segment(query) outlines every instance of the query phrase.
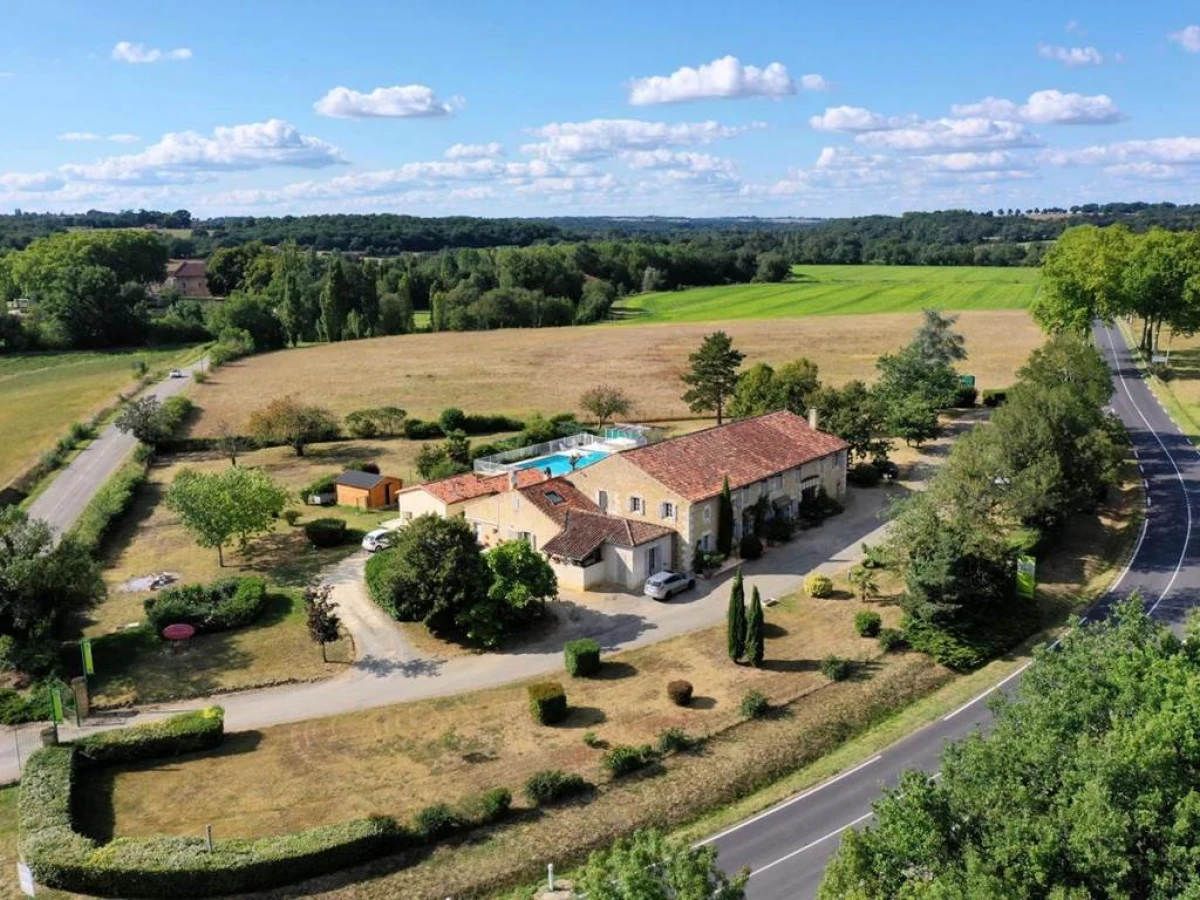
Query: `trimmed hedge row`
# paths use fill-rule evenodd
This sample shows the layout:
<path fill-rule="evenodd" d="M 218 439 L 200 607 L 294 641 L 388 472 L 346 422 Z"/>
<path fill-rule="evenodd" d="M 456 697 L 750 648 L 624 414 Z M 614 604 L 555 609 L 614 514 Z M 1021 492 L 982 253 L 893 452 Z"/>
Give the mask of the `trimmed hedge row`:
<path fill-rule="evenodd" d="M 266 598 L 266 585 L 263 579 L 256 577 L 232 577 L 215 581 L 209 584 L 189 584 L 166 589 L 144 600 L 144 608 L 148 622 L 158 635 L 167 624 L 182 623 L 193 625 L 200 633 L 225 631 L 247 626 L 257 620 L 263 612 Z"/>
<path fill-rule="evenodd" d="M 74 744 L 78 751 L 80 765 L 94 767 L 113 765 L 155 758 L 174 756 L 217 748 L 224 738 L 223 708 L 214 706 L 142 725 L 105 731 L 77 740 Z"/>
<path fill-rule="evenodd" d="M 345 541 L 347 533 L 347 524 L 345 520 L 332 517 L 323 517 L 308 522 L 303 525 L 306 536 L 313 546 L 319 548 L 327 548 L 341 545 Z"/>
<path fill-rule="evenodd" d="M 146 461 L 134 461 L 125 465 L 107 481 L 93 497 L 69 533 L 83 546 L 93 551 L 97 549 L 112 523 L 125 512 L 138 488 L 145 482 L 147 467 Z"/>

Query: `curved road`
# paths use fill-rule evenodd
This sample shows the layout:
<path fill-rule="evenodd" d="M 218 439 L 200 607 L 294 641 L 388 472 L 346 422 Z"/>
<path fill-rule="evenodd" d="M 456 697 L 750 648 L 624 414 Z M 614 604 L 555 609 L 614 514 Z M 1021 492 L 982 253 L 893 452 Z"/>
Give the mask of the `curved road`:
<path fill-rule="evenodd" d="M 815 896 L 829 858 L 834 854 L 843 831 L 867 822 L 881 787 L 894 785 L 904 770 L 936 771 L 945 742 L 958 740 L 991 722 L 986 700 L 993 690 L 1011 688 L 1023 669 L 954 712 L 894 744 L 875 757 L 705 841 L 718 846 L 720 864 L 730 872 L 750 867 L 749 900 L 799 900 Z M 1200 523 L 1193 492 L 1200 475 L 1199 453 L 1165 412 L 1140 375 L 1123 338 L 1116 328 L 1096 327 L 1096 341 L 1113 370 L 1115 392 L 1111 406 L 1129 431 L 1145 484 L 1146 519 L 1129 563 L 1105 596 L 1088 612 L 1088 617 L 1104 616 L 1113 602 L 1139 589 L 1152 615 L 1177 628 L 1200 594 L 1200 564 L 1192 540 L 1193 523 Z"/>

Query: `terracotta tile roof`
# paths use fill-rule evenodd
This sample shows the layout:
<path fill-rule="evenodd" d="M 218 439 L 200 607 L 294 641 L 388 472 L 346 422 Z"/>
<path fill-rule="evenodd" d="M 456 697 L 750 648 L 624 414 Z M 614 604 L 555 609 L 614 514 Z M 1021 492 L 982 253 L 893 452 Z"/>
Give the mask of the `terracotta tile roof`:
<path fill-rule="evenodd" d="M 561 532 L 543 545 L 542 550 L 547 554 L 573 560 L 583 560 L 604 543 L 621 547 L 632 548 L 672 533 L 670 529 L 662 526 L 584 510 L 573 509 L 567 511 Z"/>
<path fill-rule="evenodd" d="M 569 511 L 576 510 L 587 512 L 601 513 L 599 507 L 567 480 L 555 477 L 530 486 L 519 488 L 519 493 L 550 518 L 561 525 L 565 520 Z"/>
<path fill-rule="evenodd" d="M 836 436 L 810 428 L 805 418 L 785 410 L 712 428 L 623 452 L 621 456 L 673 491 L 691 501 L 702 500 L 720 493 L 724 476 L 728 476 L 732 488 L 743 486 L 847 448 L 847 444 Z"/>
<path fill-rule="evenodd" d="M 491 476 L 481 476 L 473 472 L 458 475 L 413 487 L 408 490 L 424 490 L 436 498 L 449 505 L 480 497 L 506 492 L 512 488 L 510 473 Z M 546 480 L 545 473 L 537 469 L 522 469 L 515 472 L 517 479 L 517 487 L 527 486 Z"/>
<path fill-rule="evenodd" d="M 196 277 L 201 278 L 206 277 L 206 273 L 207 269 L 205 260 L 175 260 L 168 263 L 167 274 L 174 277 Z"/>

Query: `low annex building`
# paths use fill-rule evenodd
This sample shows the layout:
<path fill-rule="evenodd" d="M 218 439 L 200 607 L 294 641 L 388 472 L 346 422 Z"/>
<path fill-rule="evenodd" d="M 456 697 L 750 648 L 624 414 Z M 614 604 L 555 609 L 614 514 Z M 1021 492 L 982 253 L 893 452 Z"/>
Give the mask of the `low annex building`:
<path fill-rule="evenodd" d="M 351 506 L 363 509 L 380 509 L 393 505 L 402 486 L 402 481 L 396 477 L 355 470 L 346 470 L 335 479 L 336 502 L 338 506 Z"/>

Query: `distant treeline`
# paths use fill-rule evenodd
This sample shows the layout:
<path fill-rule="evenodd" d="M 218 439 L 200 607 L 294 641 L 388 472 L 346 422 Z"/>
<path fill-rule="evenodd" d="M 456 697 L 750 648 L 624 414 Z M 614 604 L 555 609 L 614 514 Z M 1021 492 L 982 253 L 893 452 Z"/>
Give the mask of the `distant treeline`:
<path fill-rule="evenodd" d="M 982 212 L 960 210 L 820 220 L 788 218 L 562 217 L 534 218 L 420 217 L 397 214 L 198 218 L 185 211 L 89 211 L 77 214 L 18 213 L 0 217 L 0 248 L 22 248 L 37 237 L 69 229 L 131 227 L 163 228 L 170 257 L 210 256 L 215 250 L 259 241 L 275 247 L 292 240 L 301 248 L 384 257 L 446 249 L 499 247 L 634 238 L 667 244 L 712 236 L 766 239 L 769 244 L 758 249 L 782 249 L 797 263 L 831 263 L 1037 265 L 1045 242 L 1053 241 L 1067 226 L 1125 224 L 1136 232 L 1157 226 L 1173 231 L 1200 227 L 1200 204 L 1112 203 L 1041 209 L 1004 209 Z"/>

